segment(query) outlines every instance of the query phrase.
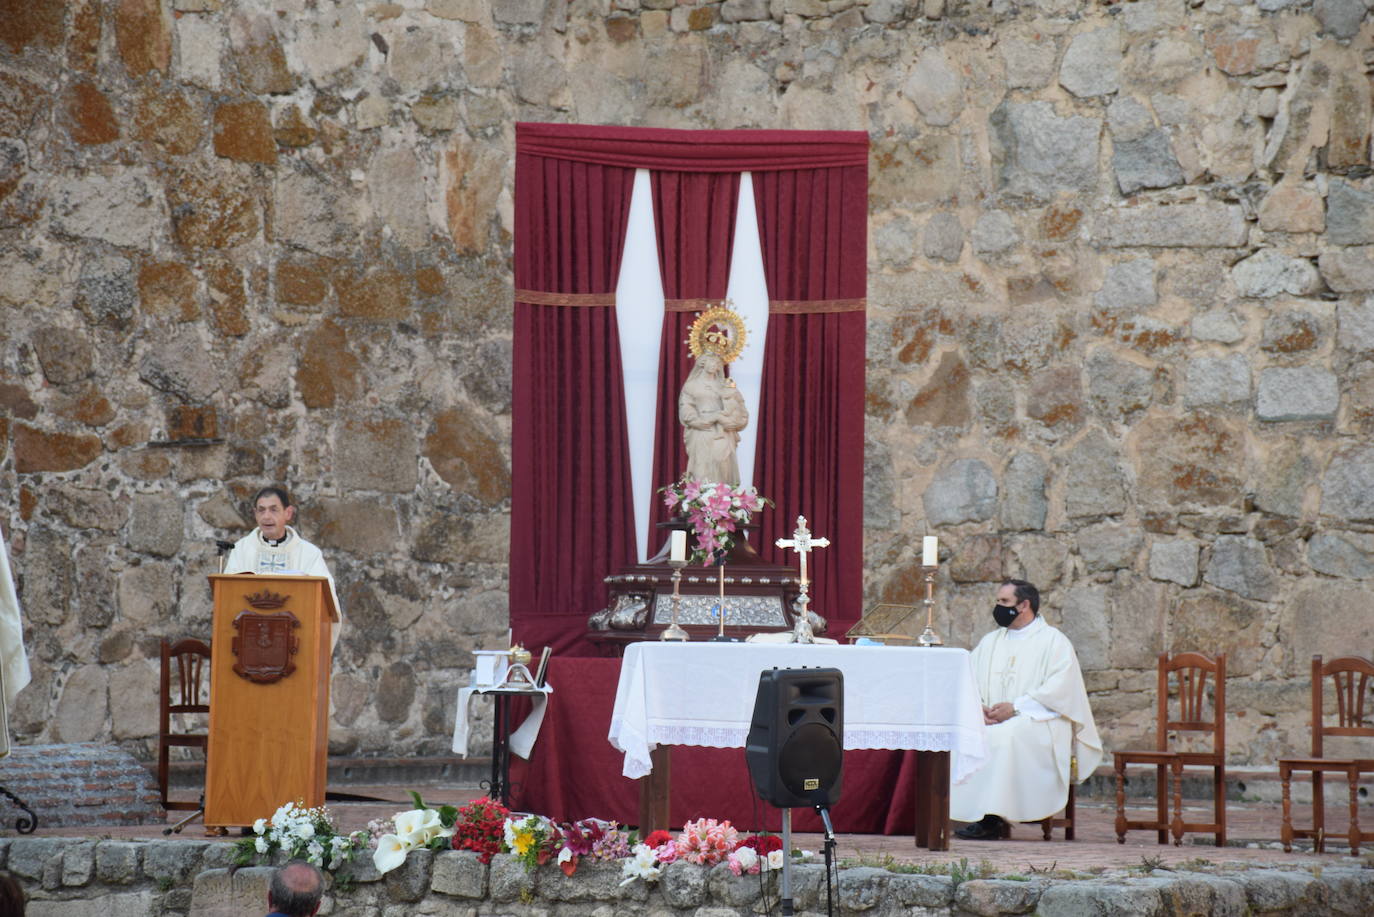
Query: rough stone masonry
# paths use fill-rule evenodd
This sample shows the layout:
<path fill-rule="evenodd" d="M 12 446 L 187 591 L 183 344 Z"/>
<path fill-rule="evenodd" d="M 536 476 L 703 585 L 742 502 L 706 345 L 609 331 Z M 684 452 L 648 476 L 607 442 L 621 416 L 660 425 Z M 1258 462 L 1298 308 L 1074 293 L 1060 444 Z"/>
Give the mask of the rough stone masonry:
<path fill-rule="evenodd" d="M 327 549 L 350 621 L 336 657 L 331 748 L 336 753 L 436 754 L 447 748 L 454 692 L 474 649 L 504 637 L 508 546 L 513 122 L 521 119 L 700 128 L 861 129 L 871 136 L 869 353 L 866 458 L 867 602 L 915 599 L 920 533 L 939 532 L 945 549 L 937 629 L 964 645 L 986 626 L 994 583 L 1011 574 L 1045 586 L 1047 616 L 1074 638 L 1109 746 L 1138 742 L 1148 733 L 1155 653 L 1164 648 L 1230 652 L 1230 758 L 1259 766 L 1307 744 L 1305 675 L 1311 653 L 1368 652 L 1374 544 L 1374 184 L 1370 169 L 1372 28 L 1363 0 L 1042 0 L 570 0 L 0 0 L 0 519 L 12 544 L 36 673 L 14 716 L 21 743 L 114 741 L 145 757 L 153 740 L 158 637 L 207 631 L 214 540 L 245 531 L 250 490 L 267 479 L 297 486 L 304 533 Z"/>

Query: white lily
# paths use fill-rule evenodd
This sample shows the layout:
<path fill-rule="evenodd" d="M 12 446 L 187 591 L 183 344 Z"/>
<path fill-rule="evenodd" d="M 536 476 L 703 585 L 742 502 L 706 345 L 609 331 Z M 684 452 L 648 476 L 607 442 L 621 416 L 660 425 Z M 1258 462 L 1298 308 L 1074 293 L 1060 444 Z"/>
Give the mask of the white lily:
<path fill-rule="evenodd" d="M 375 866 L 379 873 L 384 874 L 402 865 L 410 848 L 400 837 L 394 834 L 385 834 L 380 837 L 373 857 Z"/>
<path fill-rule="evenodd" d="M 624 878 L 620 884 L 625 886 L 637 879 L 642 879 L 647 882 L 658 880 L 662 870 L 658 864 L 655 852 L 645 844 L 638 844 L 633 849 L 630 857 L 626 859 L 622 871 Z"/>
<path fill-rule="evenodd" d="M 437 830 L 440 826 L 438 812 L 428 809 L 414 809 L 397 814 L 394 819 L 397 834 L 403 837 L 421 834 L 428 834 L 432 827 Z"/>

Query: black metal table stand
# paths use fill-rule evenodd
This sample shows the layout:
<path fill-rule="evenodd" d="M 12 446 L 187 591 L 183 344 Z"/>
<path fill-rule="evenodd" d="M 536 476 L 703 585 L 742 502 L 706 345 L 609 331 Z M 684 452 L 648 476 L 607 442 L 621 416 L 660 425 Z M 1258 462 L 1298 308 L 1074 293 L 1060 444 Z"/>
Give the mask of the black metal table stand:
<path fill-rule="evenodd" d="M 491 773 L 487 788 L 489 797 L 509 808 L 510 803 L 510 788 L 509 709 L 510 695 L 503 692 L 493 692 L 495 706 L 493 720 L 493 738 L 491 760 Z"/>
<path fill-rule="evenodd" d="M 20 798 L 3 786 L 0 786 L 0 793 L 9 799 L 25 812 L 28 817 L 20 816 L 15 823 L 16 830 L 21 834 L 32 834 L 36 829 L 38 822 L 36 815 Z"/>

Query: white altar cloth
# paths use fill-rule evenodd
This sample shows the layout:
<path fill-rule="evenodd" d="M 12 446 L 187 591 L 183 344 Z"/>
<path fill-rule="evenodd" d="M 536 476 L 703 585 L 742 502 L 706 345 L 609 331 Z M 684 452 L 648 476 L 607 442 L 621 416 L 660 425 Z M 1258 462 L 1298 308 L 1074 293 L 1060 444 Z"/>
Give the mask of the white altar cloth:
<path fill-rule="evenodd" d="M 981 704 L 968 651 L 956 648 L 826 645 L 776 645 L 664 641 L 632 643 L 625 648 L 609 734 L 610 743 L 625 754 L 622 773 L 633 780 L 651 773 L 650 752 L 661 744 L 743 748 L 749 730 L 760 673 L 769 668 L 836 667 L 844 675 L 843 748 L 950 751 L 952 781 L 958 784 L 985 764 L 987 752 Z"/>

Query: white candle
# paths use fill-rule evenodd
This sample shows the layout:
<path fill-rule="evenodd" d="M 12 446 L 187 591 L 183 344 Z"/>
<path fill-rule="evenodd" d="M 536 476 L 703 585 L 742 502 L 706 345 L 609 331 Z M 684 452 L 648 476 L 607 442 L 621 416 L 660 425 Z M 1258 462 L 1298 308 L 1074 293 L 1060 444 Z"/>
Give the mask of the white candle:
<path fill-rule="evenodd" d="M 670 560 L 674 562 L 686 562 L 686 557 L 687 533 L 681 530 L 675 530 L 670 533 Z"/>
<path fill-rule="evenodd" d="M 926 535 L 923 539 L 923 566 L 932 567 L 938 565 L 938 537 L 931 535 Z"/>

